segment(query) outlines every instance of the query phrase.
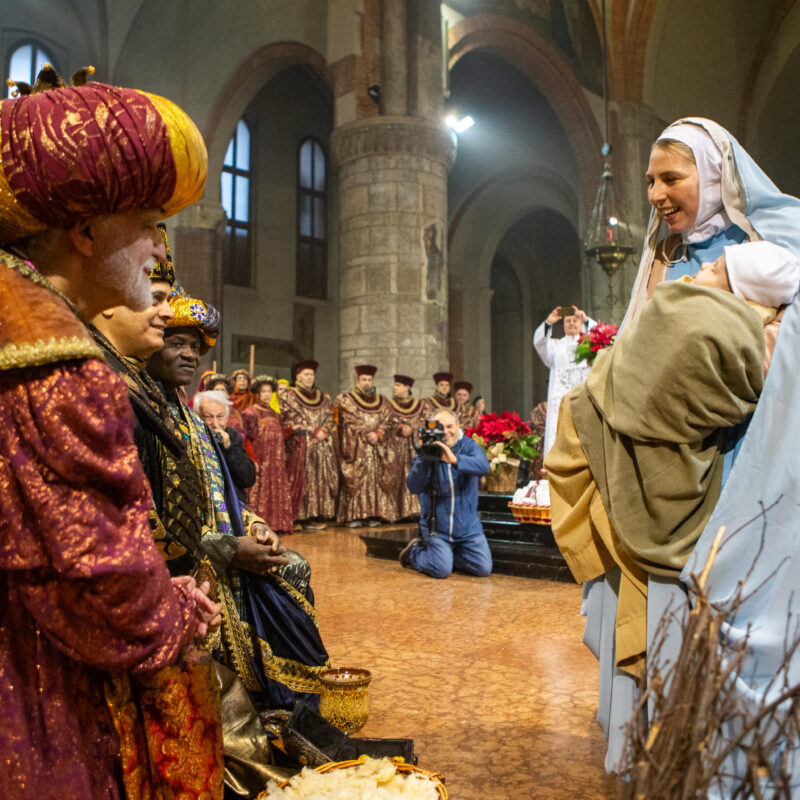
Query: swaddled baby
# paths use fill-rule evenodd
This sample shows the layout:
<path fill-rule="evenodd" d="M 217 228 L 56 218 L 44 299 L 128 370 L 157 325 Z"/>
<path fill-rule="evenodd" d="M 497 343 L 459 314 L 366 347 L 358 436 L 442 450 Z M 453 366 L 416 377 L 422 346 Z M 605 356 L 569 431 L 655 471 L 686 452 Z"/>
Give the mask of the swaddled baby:
<path fill-rule="evenodd" d="M 702 264 L 701 269 L 693 278 L 687 276 L 679 280 L 693 285 L 719 289 L 730 292 L 755 306 L 761 315 L 765 325 L 774 320 L 779 308 L 792 300 L 800 285 L 800 265 L 792 253 L 780 246 L 766 241 L 758 241 L 725 247 L 723 253 L 716 261 Z"/>
<path fill-rule="evenodd" d="M 717 261 L 703 265 L 696 277 L 659 284 L 637 320 L 623 329 L 613 346 L 599 354 L 586 382 L 573 389 L 562 401 L 556 440 L 545 461 L 550 483 L 552 527 L 557 543 L 577 581 L 582 582 L 606 573 L 614 563 L 621 568 L 616 644 L 618 665 L 635 673 L 642 668 L 646 637 L 646 598 L 648 575 L 678 576 L 719 498 L 726 431 L 749 420 L 764 384 L 765 325 L 775 318 L 776 309 L 792 300 L 800 284 L 800 264 L 789 251 L 766 241 L 729 246 Z"/>

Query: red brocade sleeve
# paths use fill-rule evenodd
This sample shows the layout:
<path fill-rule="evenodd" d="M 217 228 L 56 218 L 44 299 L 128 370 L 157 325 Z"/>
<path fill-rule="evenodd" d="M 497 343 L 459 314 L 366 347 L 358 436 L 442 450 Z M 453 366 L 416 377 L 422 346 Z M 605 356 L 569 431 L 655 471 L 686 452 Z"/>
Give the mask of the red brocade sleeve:
<path fill-rule="evenodd" d="M 174 662 L 193 631 L 194 601 L 182 590 L 173 586 L 162 558 L 153 543 L 148 520 L 150 493 L 132 438 L 133 420 L 123 381 L 97 360 L 0 372 L 0 567 L 6 574 L 9 601 L 18 607 L 5 610 L 18 621 L 5 620 L 21 634 L 28 616 L 58 649 L 71 659 L 105 671 L 150 671 Z"/>

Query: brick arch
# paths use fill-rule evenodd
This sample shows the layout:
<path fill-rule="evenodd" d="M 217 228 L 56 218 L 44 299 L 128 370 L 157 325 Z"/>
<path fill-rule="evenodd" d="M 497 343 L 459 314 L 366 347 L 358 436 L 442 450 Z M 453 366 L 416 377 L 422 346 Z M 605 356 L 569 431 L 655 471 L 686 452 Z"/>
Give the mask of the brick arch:
<path fill-rule="evenodd" d="M 534 30 L 509 18 L 495 15 L 474 15 L 466 18 L 450 29 L 448 62 L 450 69 L 466 54 L 475 50 L 484 50 L 502 59 L 517 69 L 531 81 L 543 95 L 555 113 L 574 152 L 579 171 L 584 208 L 588 212 L 594 199 L 602 165 L 600 152 L 602 133 L 581 86 L 571 67 L 561 54 Z"/>
<path fill-rule="evenodd" d="M 629 26 L 623 39 L 615 37 L 612 44 L 615 51 L 621 52 L 624 63 L 624 76 L 621 94 L 627 100 L 638 102 L 642 102 L 644 90 L 645 63 L 647 56 L 647 49 L 651 34 L 657 3 L 645 2 L 637 2 L 631 14 Z"/>
<path fill-rule="evenodd" d="M 304 65 L 310 67 L 326 88 L 332 92 L 332 78 L 328 64 L 319 52 L 307 45 L 296 42 L 276 42 L 263 47 L 253 53 L 237 67 L 211 105 L 205 126 L 202 131 L 209 154 L 209 174 L 220 173 L 226 148 L 238 121 L 248 106 L 269 80 L 287 67 Z"/>

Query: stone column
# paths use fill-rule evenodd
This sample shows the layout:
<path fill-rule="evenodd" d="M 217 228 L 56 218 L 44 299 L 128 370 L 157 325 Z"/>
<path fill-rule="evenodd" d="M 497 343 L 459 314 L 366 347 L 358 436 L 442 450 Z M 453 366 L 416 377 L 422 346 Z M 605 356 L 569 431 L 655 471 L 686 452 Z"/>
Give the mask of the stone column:
<path fill-rule="evenodd" d="M 210 303 L 221 311 L 223 306 L 222 247 L 226 218 L 220 202 L 203 199 L 181 212 L 172 220 L 166 221 L 177 277 L 188 293 Z M 208 368 L 215 359 L 219 369 L 223 369 L 222 342 L 221 330 L 216 345 L 202 360 L 201 370 Z"/>
<path fill-rule="evenodd" d="M 404 116 L 407 112 L 407 54 L 406 5 L 405 0 L 383 0 L 381 27 L 382 31 L 381 42 L 381 107 L 383 115 L 392 116 Z"/>
<path fill-rule="evenodd" d="M 455 155 L 454 140 L 445 128 L 417 118 L 380 116 L 351 122 L 336 129 L 331 138 L 332 158 L 338 170 L 339 199 L 340 323 L 340 386 L 351 388 L 355 363 L 371 363 L 380 368 L 376 382 L 381 391 L 389 392 L 393 372 L 411 375 L 421 382 L 416 395 L 429 394 L 433 372 L 447 367 L 447 174 Z"/>

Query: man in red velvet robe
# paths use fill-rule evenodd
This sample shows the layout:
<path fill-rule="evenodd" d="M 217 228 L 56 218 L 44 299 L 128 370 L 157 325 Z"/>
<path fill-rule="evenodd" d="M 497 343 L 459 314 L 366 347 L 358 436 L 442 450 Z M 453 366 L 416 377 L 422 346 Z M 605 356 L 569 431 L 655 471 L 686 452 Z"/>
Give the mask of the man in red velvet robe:
<path fill-rule="evenodd" d="M 67 87 L 46 67 L 34 88 L 20 86 L 20 96 L 0 102 L 0 185 L 0 350 L 0 709 L 0 797 L 23 799 L 146 797 L 161 787 L 189 797 L 221 797 L 220 742 L 191 697 L 184 710 L 195 730 L 174 732 L 148 765 L 142 721 L 133 714 L 137 704 L 215 616 L 217 609 L 188 579 L 171 580 L 149 529 L 150 492 L 133 441 L 133 419 L 124 384 L 105 364 L 83 321 L 109 306 L 123 304 L 142 309 L 151 302 L 149 270 L 166 253 L 155 223 L 202 196 L 207 156 L 198 130 L 180 109 L 161 97 L 94 83 Z M 181 773 L 181 764 L 190 757 L 195 771 L 190 778 Z M 214 704 L 209 693 L 199 704 Z"/>
<path fill-rule="evenodd" d="M 243 369 L 237 369 L 232 373 L 231 378 L 232 390 L 230 394 L 230 399 L 235 409 L 241 413 L 251 407 L 254 401 L 254 397 L 251 391 L 251 378 L 248 372 Z"/>

